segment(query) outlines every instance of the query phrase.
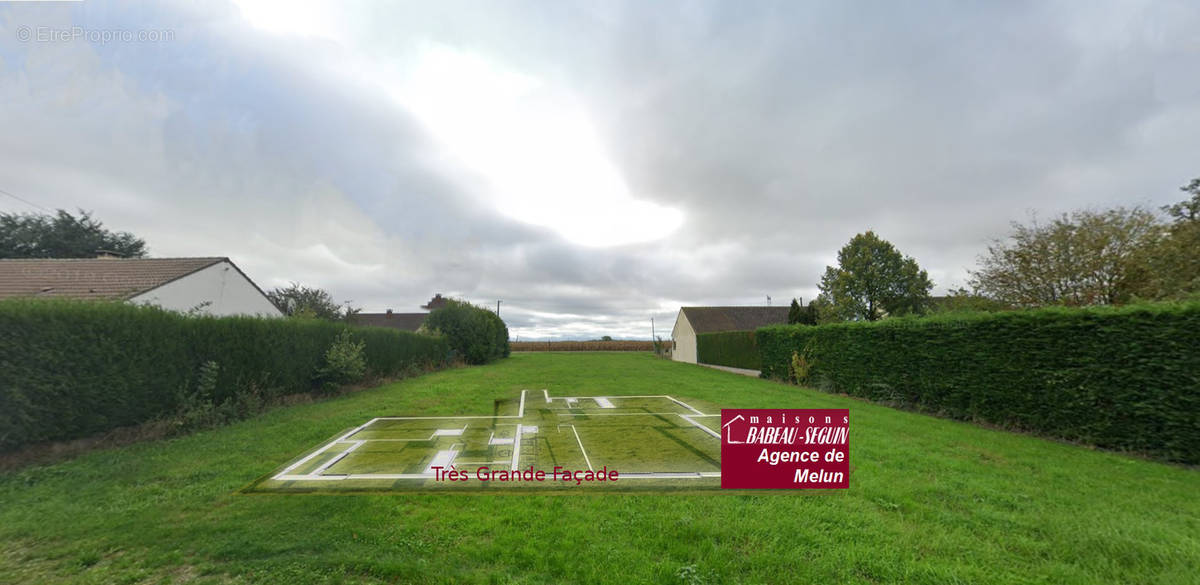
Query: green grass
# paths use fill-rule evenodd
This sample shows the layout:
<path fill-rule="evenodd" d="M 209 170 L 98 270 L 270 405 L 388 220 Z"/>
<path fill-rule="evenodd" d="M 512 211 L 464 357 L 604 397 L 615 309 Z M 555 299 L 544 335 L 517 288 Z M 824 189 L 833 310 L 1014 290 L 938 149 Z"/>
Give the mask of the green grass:
<path fill-rule="evenodd" d="M 521 354 L 492 366 L 445 371 L 324 402 L 271 411 L 260 418 L 182 438 L 93 453 L 65 463 L 0 474 L 0 583 L 699 583 L 1195 583 L 1200 570 L 1200 473 L 1190 470 L 891 409 L 849 399 L 634 354 L 545 354 Z M 851 408 L 851 489 L 842 491 L 764 493 L 760 495 L 349 495 L 239 494 L 237 490 L 339 432 L 385 412 L 453 414 L 490 411 L 495 397 L 514 394 L 521 388 L 572 389 L 577 395 L 666 394 L 734 407 Z"/>
<path fill-rule="evenodd" d="M 571 396 L 570 388 L 556 388 L 557 397 L 536 389 L 521 390 L 519 394 L 496 400 L 493 412 L 459 413 L 463 417 L 429 416 L 419 412 L 380 412 L 382 418 L 365 421 L 363 426 L 347 429 L 264 477 L 244 491 L 257 492 L 467 491 L 492 492 L 516 489 L 523 491 L 591 490 L 637 492 L 720 490 L 720 407 L 694 400 L 685 406 L 668 396 L 608 396 L 606 406 L 588 397 Z M 465 481 L 438 481 L 425 472 L 438 462 L 438 454 L 453 453 L 452 462 L 442 461 L 470 478 Z M 542 481 L 499 481 L 478 479 L 492 471 L 543 471 Z M 619 473 L 619 481 L 571 482 L 556 474 L 563 472 L 601 471 Z M 653 476 L 666 471 L 696 474 L 687 478 Z M 523 430 L 517 439 L 518 424 Z"/>

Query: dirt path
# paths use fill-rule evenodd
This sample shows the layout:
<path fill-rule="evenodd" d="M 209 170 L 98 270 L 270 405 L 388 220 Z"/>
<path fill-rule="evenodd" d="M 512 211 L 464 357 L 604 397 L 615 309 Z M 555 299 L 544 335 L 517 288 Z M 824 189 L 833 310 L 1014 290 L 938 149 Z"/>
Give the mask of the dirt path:
<path fill-rule="evenodd" d="M 698 365 L 742 375 L 754 377 L 759 377 L 761 372 L 758 370 L 746 369 L 724 366 L 708 364 L 698 364 Z"/>

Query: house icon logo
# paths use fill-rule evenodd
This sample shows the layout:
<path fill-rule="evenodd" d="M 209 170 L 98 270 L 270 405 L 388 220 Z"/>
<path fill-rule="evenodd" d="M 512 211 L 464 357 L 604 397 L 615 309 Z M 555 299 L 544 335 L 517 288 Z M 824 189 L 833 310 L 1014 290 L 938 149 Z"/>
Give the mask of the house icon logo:
<path fill-rule="evenodd" d="M 730 427 L 737 421 L 745 421 L 745 419 L 740 413 L 733 418 L 723 424 L 722 431 L 724 438 L 724 442 L 728 444 L 744 444 L 744 441 L 736 440 L 734 438 L 733 428 Z M 744 436 L 743 432 L 740 436 Z"/>
<path fill-rule="evenodd" d="M 848 489 L 850 472 L 849 461 L 849 409 L 721 409 L 721 486 L 725 489 Z"/>

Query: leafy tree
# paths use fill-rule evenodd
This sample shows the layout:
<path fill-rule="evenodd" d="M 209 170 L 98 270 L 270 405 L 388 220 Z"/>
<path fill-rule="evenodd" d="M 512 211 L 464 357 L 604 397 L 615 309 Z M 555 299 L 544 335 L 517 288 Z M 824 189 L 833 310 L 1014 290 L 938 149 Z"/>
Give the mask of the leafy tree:
<path fill-rule="evenodd" d="M 1179 189 L 1191 195 L 1188 200 L 1161 208 L 1171 221 L 1163 238 L 1145 252 L 1144 261 L 1151 275 L 1147 282 L 1136 292 L 1142 297 L 1159 299 L 1188 297 L 1200 292 L 1200 225 L 1200 177 Z"/>
<path fill-rule="evenodd" d="M 1028 226 L 1013 222 L 1009 241 L 995 240 L 985 256 L 980 256 L 980 269 L 971 273 L 971 284 L 977 293 L 1017 307 L 1027 307 L 1060 304 L 1074 306 L 1124 303 L 1136 292 L 1144 288 L 1151 274 L 1142 258 L 1161 236 L 1161 224 L 1152 213 L 1141 208 L 1116 207 L 1105 211 L 1084 210 L 1061 215 L 1047 224 L 1037 222 L 1036 217 Z"/>
<path fill-rule="evenodd" d="M 326 291 L 320 288 L 304 286 L 293 281 L 288 287 L 278 287 L 266 293 L 267 297 L 286 315 L 290 317 L 322 319 L 332 321 L 347 321 L 361 310 L 352 307 L 348 301 L 340 305 L 334 301 L 332 296 Z"/>
<path fill-rule="evenodd" d="M 1162 209 L 1174 221 L 1176 225 L 1183 223 L 1193 224 L 1200 221 L 1200 178 L 1195 178 L 1187 185 L 1180 187 L 1180 190 L 1191 195 L 1190 199 L 1179 203 L 1162 207 Z"/>
<path fill-rule="evenodd" d="M 654 352 L 656 356 L 665 357 L 667 350 L 673 347 L 664 341 L 661 336 L 656 336 L 652 341 Z"/>
<path fill-rule="evenodd" d="M 318 369 L 316 377 L 322 391 L 331 392 L 341 385 L 359 381 L 365 376 L 367 369 L 365 354 L 366 342 L 355 338 L 349 330 L 343 330 L 337 337 L 325 354 L 325 365 Z"/>
<path fill-rule="evenodd" d="M 799 324 L 810 325 L 817 325 L 820 320 L 818 306 L 811 302 L 806 307 L 805 305 Z"/>
<path fill-rule="evenodd" d="M 833 315 L 840 319 L 874 321 L 888 315 L 921 313 L 925 310 L 932 284 L 927 275 L 911 257 L 905 257 L 890 243 L 880 238 L 870 230 L 854 237 L 838 252 L 838 267 L 827 267 L 819 285 L 821 296 L 830 305 Z"/>
<path fill-rule="evenodd" d="M 613 341 L 612 337 L 608 335 L 605 335 L 600 338 L 600 341 Z"/>
<path fill-rule="evenodd" d="M 461 300 L 449 299 L 441 307 L 433 311 L 427 316 L 423 327 L 430 331 L 445 335 L 452 348 L 469 364 L 483 364 L 502 357 L 508 357 L 510 353 L 509 334 L 505 324 L 496 313 Z"/>
<path fill-rule="evenodd" d="M 788 323 L 793 324 L 816 325 L 818 321 L 817 307 L 812 303 L 806 306 L 801 306 L 796 298 L 794 298 L 789 308 L 788 317 Z"/>
<path fill-rule="evenodd" d="M 833 304 L 825 296 L 819 296 L 808 304 L 809 313 L 809 317 L 814 325 L 830 323 L 840 321 L 841 318 Z"/>
<path fill-rule="evenodd" d="M 969 312 L 991 312 L 1007 310 L 1013 308 L 1002 301 L 976 294 L 966 288 L 952 289 L 948 296 L 937 299 L 931 305 L 931 312 L 938 313 Z"/>
<path fill-rule="evenodd" d="M 54 215 L 36 214 L 0 213 L 0 258 L 94 258 L 100 250 L 112 252 L 124 257 L 144 257 L 147 253 L 145 241 L 127 232 L 115 232 L 105 229 L 102 222 L 91 217 L 90 212 L 80 209 L 78 217 L 60 208 Z"/>

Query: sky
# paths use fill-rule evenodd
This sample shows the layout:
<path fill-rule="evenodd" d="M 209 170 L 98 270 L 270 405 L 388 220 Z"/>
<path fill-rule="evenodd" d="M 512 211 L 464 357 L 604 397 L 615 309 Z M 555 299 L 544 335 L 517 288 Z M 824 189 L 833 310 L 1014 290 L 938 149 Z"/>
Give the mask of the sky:
<path fill-rule="evenodd" d="M 680 306 L 780 304 L 815 298 L 820 274 L 853 235 L 871 229 L 928 270 L 937 294 L 965 285 L 979 255 L 1014 222 L 1085 208 L 1142 205 L 1153 209 L 1185 198 L 1178 188 L 1200 172 L 1200 3 L 1180 2 L 643 2 L 639 1 L 311 2 L 266 0 L 138 3 L 83 2 L 0 3 L 0 190 L 0 212 L 88 209 L 108 227 L 142 236 L 152 256 L 228 256 L 264 289 L 300 281 L 368 311 L 416 312 L 436 292 L 500 308 L 514 339 L 650 338 L 652 329 L 667 338 Z"/>

